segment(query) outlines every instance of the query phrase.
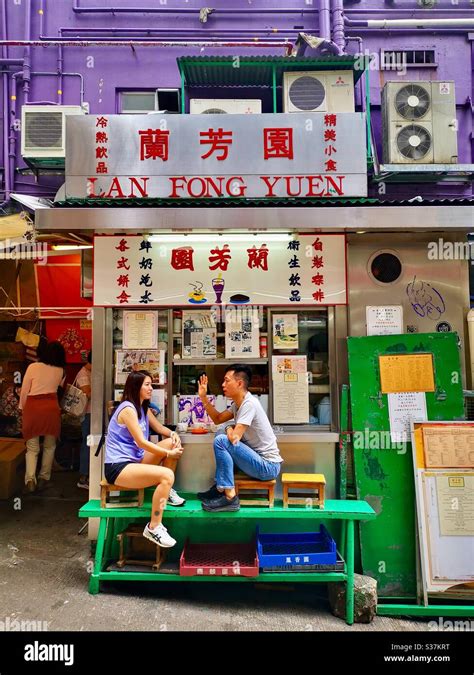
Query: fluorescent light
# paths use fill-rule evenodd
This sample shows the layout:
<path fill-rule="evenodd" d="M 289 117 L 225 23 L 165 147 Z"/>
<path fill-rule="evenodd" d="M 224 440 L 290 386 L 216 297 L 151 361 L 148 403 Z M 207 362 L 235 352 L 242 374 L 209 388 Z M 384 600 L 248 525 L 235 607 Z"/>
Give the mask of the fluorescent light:
<path fill-rule="evenodd" d="M 205 233 L 201 234 L 175 234 L 171 235 L 167 234 L 159 235 L 155 234 L 148 237 L 148 242 L 165 243 L 176 242 L 181 244 L 191 242 L 209 243 L 210 237 L 219 237 L 227 242 L 238 242 L 238 241 L 251 243 L 255 241 L 269 242 L 284 241 L 289 241 L 292 237 L 292 233 L 260 233 L 254 234 L 250 233 L 244 234 Z M 217 243 L 220 243 L 218 238 Z"/>
<path fill-rule="evenodd" d="M 64 245 L 59 245 L 55 244 L 53 245 L 52 246 L 52 250 L 57 251 L 74 251 L 84 249 L 91 249 L 94 247 L 91 245 L 76 245 L 72 244 Z"/>

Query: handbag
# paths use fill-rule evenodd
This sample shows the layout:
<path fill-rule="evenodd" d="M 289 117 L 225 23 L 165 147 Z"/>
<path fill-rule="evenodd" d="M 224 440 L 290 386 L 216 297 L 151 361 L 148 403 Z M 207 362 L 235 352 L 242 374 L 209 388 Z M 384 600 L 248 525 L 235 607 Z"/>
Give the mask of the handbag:
<path fill-rule="evenodd" d="M 76 385 L 77 376 L 73 384 L 67 384 L 61 402 L 61 409 L 66 413 L 74 417 L 79 417 L 83 416 L 87 406 L 88 398 L 86 394 L 79 388 Z"/>

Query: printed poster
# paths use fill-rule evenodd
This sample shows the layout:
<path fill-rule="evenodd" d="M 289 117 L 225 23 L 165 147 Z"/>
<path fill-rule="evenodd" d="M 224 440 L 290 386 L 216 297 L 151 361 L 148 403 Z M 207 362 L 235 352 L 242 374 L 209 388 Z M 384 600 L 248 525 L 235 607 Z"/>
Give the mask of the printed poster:
<path fill-rule="evenodd" d="M 411 427 L 410 426 L 411 420 L 422 421 L 427 421 L 426 397 L 424 392 L 405 392 L 401 393 L 394 393 L 388 394 L 389 419 L 391 442 L 410 442 Z"/>
<path fill-rule="evenodd" d="M 198 424 L 204 424 L 208 425 L 212 424 L 212 420 L 205 410 L 203 403 L 198 395 L 178 396 L 178 423 L 185 423 L 191 426 Z M 208 395 L 207 398 L 210 403 L 215 407 L 216 401 L 216 395 Z"/>
<path fill-rule="evenodd" d="M 233 308 L 226 312 L 225 333 L 225 357 L 228 359 L 233 359 L 238 357 L 242 359 L 249 358 L 260 358 L 259 333 L 259 317 L 258 308 L 249 307 L 241 308 Z"/>
<path fill-rule="evenodd" d="M 273 356 L 272 360 L 273 402 L 274 423 L 309 423 L 309 388 L 307 372 L 307 356 L 292 356 L 287 357 Z"/>
<path fill-rule="evenodd" d="M 217 354 L 217 330 L 216 325 L 212 311 L 208 310 L 202 311 L 183 311 L 182 322 L 182 358 L 215 358 Z"/>
<path fill-rule="evenodd" d="M 165 350 L 116 350 L 115 355 L 115 384 L 120 385 L 125 383 L 128 376 L 132 371 L 147 370 L 151 374 L 153 384 L 166 384 L 165 361 Z"/>
<path fill-rule="evenodd" d="M 273 314 L 273 347 L 276 349 L 298 349 L 298 314 Z"/>

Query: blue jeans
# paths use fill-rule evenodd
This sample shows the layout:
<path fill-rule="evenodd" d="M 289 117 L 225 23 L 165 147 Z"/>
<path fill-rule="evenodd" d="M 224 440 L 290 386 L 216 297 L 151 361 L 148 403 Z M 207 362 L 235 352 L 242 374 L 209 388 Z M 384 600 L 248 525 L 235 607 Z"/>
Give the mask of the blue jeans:
<path fill-rule="evenodd" d="M 266 460 L 253 449 L 241 442 L 235 445 L 230 442 L 225 434 L 220 434 L 215 437 L 214 444 L 214 449 L 216 464 L 216 471 L 215 478 L 217 487 L 223 489 L 230 489 L 234 487 L 234 464 L 246 474 L 251 477 L 261 480 L 271 480 L 276 478 L 280 472 L 281 463 L 271 462 Z"/>
<path fill-rule="evenodd" d="M 82 441 L 80 451 L 80 462 L 79 471 L 81 475 L 85 476 L 89 476 L 90 449 L 87 443 L 87 437 L 90 433 L 91 414 L 86 412 L 84 419 L 81 424 L 82 436 Z"/>

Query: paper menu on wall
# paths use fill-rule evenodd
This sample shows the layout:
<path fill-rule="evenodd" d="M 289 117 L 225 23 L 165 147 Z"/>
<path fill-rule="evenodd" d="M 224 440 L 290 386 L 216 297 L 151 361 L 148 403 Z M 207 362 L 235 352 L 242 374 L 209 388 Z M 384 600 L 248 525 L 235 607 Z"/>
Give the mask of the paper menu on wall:
<path fill-rule="evenodd" d="M 437 475 L 436 480 L 438 507 L 441 535 L 462 536 L 474 536 L 474 473 L 465 474 Z"/>
<path fill-rule="evenodd" d="M 423 421 L 427 420 L 426 396 L 424 392 L 404 392 L 400 393 L 387 394 L 389 413 L 390 435 L 392 442 L 406 442 L 410 440 L 410 435 L 411 431 L 410 424 L 411 420 Z"/>
<path fill-rule="evenodd" d="M 274 422 L 279 423 L 309 423 L 309 394 L 308 381 L 306 373 L 282 373 L 277 372 L 273 374 L 273 400 Z"/>
<path fill-rule="evenodd" d="M 201 311 L 183 311 L 182 322 L 182 358 L 212 358 L 216 357 L 217 351 L 217 331 L 213 313 L 209 310 Z"/>
<path fill-rule="evenodd" d="M 144 312 L 136 311 L 123 311 L 123 349 L 153 350 L 157 348 L 158 344 L 158 312 L 154 311 L 148 311 Z"/>
<path fill-rule="evenodd" d="M 274 349 L 298 349 L 298 314 L 273 314 L 273 345 Z"/>
<path fill-rule="evenodd" d="M 430 353 L 421 353 L 419 354 L 385 355 L 379 355 L 379 360 L 381 387 L 382 393 L 415 392 L 435 392 L 433 361 L 433 355 Z"/>
<path fill-rule="evenodd" d="M 304 355 L 297 355 L 293 356 L 272 356 L 272 373 L 303 373 L 306 377 L 307 371 L 307 357 Z"/>
<path fill-rule="evenodd" d="M 225 357 L 232 359 L 239 356 L 241 359 L 250 358 L 260 358 L 259 331 L 259 317 L 258 308 L 254 307 L 236 307 L 226 311 L 225 332 Z"/>
<path fill-rule="evenodd" d="M 428 427 L 423 427 L 423 443 L 425 462 L 426 468 L 474 468 L 474 425 L 469 425 L 435 425 Z"/>

